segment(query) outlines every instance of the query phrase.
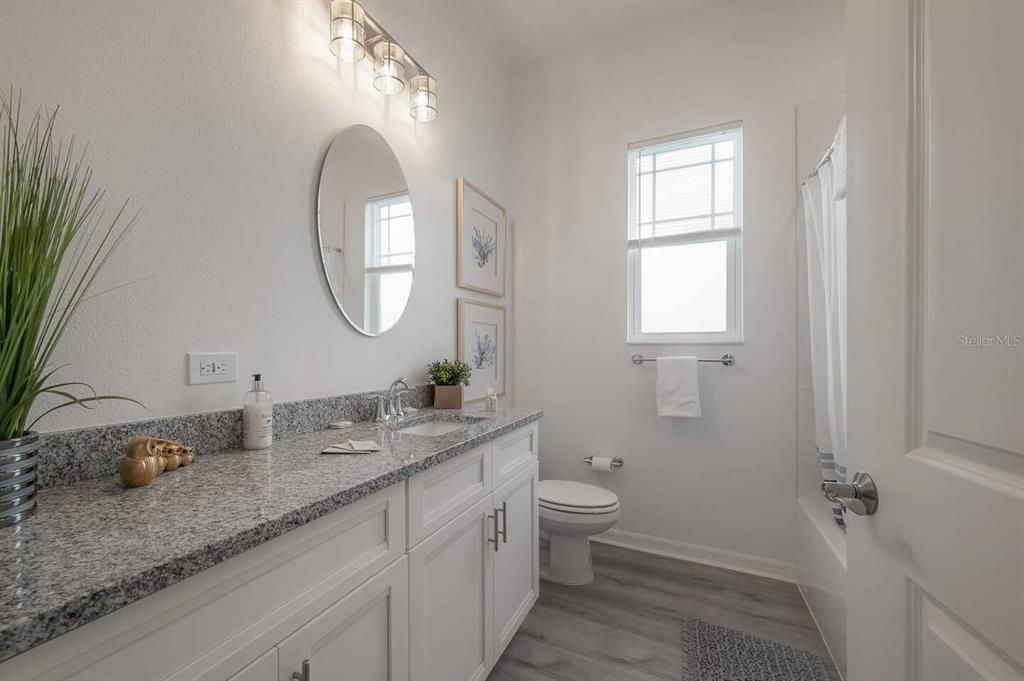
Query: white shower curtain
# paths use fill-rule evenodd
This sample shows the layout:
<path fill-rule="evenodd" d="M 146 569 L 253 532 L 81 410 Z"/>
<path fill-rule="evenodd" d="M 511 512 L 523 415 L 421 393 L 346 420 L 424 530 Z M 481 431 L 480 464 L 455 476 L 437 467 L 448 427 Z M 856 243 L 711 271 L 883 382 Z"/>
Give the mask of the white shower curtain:
<path fill-rule="evenodd" d="M 815 420 L 815 442 L 824 480 L 846 482 L 846 332 L 847 328 L 846 307 L 846 120 L 844 116 L 829 152 L 820 164 L 817 170 L 801 187 L 804 203 L 807 251 L 807 281 L 809 308 L 811 356 Z M 833 514 L 838 525 L 845 530 L 842 505 L 834 503 Z"/>

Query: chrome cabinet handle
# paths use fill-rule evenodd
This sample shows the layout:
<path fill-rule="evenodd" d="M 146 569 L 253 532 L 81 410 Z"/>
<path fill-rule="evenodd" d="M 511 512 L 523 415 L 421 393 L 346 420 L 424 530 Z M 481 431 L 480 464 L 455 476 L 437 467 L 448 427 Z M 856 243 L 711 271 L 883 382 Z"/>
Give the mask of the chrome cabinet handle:
<path fill-rule="evenodd" d="M 501 509 L 495 509 L 496 513 L 500 510 L 502 517 L 502 528 L 500 534 L 502 539 L 502 543 L 507 543 L 507 502 L 502 502 L 502 506 Z"/>
<path fill-rule="evenodd" d="M 493 520 L 494 530 L 494 538 L 487 538 L 487 543 L 494 543 L 494 552 L 499 552 L 499 543 L 498 538 L 500 534 L 498 523 L 497 509 L 495 509 L 495 514 L 486 516 L 489 520 Z"/>
<path fill-rule="evenodd" d="M 878 504 L 878 490 L 870 475 L 863 472 L 857 472 L 850 483 L 823 482 L 821 486 L 822 493 L 828 500 L 840 503 L 852 512 L 858 515 L 872 515 L 877 512 Z"/>
<path fill-rule="evenodd" d="M 310 670 L 310 659 L 308 658 L 303 660 L 301 668 L 301 672 L 297 671 L 292 673 L 292 681 L 311 681 Z"/>

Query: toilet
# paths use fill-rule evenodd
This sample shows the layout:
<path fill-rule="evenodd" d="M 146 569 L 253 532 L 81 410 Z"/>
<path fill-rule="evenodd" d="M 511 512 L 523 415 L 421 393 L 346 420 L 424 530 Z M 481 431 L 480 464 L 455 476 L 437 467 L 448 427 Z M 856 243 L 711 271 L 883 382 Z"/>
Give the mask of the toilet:
<path fill-rule="evenodd" d="M 589 537 L 611 528 L 621 516 L 618 497 L 614 492 L 597 486 L 579 482 L 562 480 L 541 480 L 538 485 L 539 511 L 539 525 L 541 530 L 550 536 L 550 557 L 548 563 L 541 566 L 541 579 L 565 585 L 583 585 L 593 580 Z"/>

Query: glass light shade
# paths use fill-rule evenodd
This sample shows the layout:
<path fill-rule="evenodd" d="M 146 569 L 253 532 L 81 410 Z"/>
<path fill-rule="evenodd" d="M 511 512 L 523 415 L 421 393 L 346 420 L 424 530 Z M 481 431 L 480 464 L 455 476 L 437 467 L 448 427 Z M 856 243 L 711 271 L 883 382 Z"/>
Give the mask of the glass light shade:
<path fill-rule="evenodd" d="M 410 115 L 419 122 L 429 122 L 437 118 L 437 93 L 435 80 L 430 76 L 421 74 L 414 77 L 410 80 L 411 96 L 411 102 Z"/>
<path fill-rule="evenodd" d="M 353 0 L 332 0 L 331 5 L 331 34 L 330 47 L 332 52 L 341 59 L 348 62 L 355 62 L 361 60 L 365 55 L 365 13 L 362 7 Z"/>
<path fill-rule="evenodd" d="M 373 82 L 376 89 L 381 92 L 388 95 L 397 94 L 403 91 L 405 87 L 405 66 L 404 62 L 405 56 L 404 50 L 397 44 L 388 40 L 382 40 L 374 45 L 374 75 Z"/>

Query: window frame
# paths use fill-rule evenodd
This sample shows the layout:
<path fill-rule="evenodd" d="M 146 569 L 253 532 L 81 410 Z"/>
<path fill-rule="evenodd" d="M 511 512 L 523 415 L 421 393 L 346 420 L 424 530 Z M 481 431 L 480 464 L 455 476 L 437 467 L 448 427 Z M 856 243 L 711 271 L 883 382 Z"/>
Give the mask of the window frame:
<path fill-rule="evenodd" d="M 381 224 L 378 213 L 383 206 L 389 207 L 388 223 L 391 219 L 390 212 L 391 206 L 409 202 L 411 215 L 411 200 L 407 189 L 399 192 L 366 198 L 364 205 L 364 325 L 376 334 L 382 333 L 381 324 L 381 309 L 380 280 L 382 275 L 397 273 L 414 273 L 415 265 L 415 249 L 411 254 L 412 262 L 394 265 L 369 265 L 366 261 L 380 261 L 382 257 L 379 247 Z M 388 257 L 394 256 L 389 253 Z"/>
<path fill-rule="evenodd" d="M 627 345 L 655 344 L 739 344 L 743 342 L 742 270 L 743 194 L 743 145 L 742 122 L 736 121 L 721 125 L 629 144 L 627 158 L 627 182 L 628 188 L 627 221 Z M 712 160 L 693 165 L 711 164 L 712 185 L 711 206 L 712 212 L 711 227 L 673 235 L 640 237 L 637 199 L 636 162 L 645 150 L 655 153 L 700 146 L 730 140 L 734 142 L 734 171 L 733 228 L 714 227 L 714 159 L 712 146 Z M 642 331 L 642 303 L 641 254 L 644 248 L 713 242 L 725 241 L 727 250 L 726 330 L 719 332 L 678 332 L 654 333 Z M 651 214 L 652 225 L 657 217 Z"/>

